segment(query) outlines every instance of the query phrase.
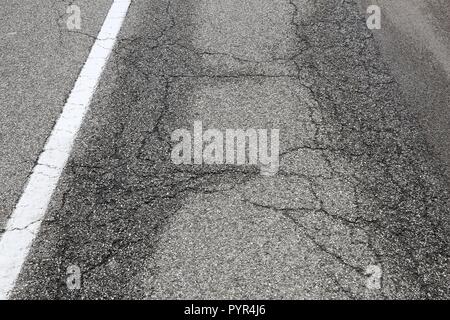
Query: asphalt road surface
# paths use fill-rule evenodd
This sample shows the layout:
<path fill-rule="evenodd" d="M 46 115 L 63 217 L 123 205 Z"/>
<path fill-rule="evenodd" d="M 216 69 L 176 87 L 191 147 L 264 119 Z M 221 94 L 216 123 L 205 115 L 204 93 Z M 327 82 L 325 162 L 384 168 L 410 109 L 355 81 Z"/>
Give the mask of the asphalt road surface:
<path fill-rule="evenodd" d="M 449 299 L 449 203 L 448 154 L 450 137 L 448 103 L 449 59 L 448 4 L 440 3 L 446 12 L 430 4 L 428 12 L 415 1 L 396 5 L 382 2 L 382 30 L 368 30 L 363 1 L 339 0 L 182 0 L 134 1 L 131 6 L 115 47 L 42 225 L 10 297 L 14 299 Z M 43 48 L 29 49 L 37 61 L 53 61 L 60 73 L 51 74 L 39 68 L 40 78 L 56 80 L 60 86 L 30 89 L 27 85 L 32 69 L 19 76 L 4 59 L 1 66 L 9 71 L 0 83 L 12 102 L 2 99 L 2 140 L 8 141 L 2 155 L 1 172 L 2 216 L 6 217 L 21 189 L 68 91 L 90 47 L 110 3 L 84 11 L 93 16 L 92 29 L 76 34 L 78 41 L 74 62 L 65 68 L 50 58 Z M 276 175 L 262 175 L 258 165 L 176 165 L 171 158 L 173 130 L 192 129 L 195 121 L 202 121 L 203 129 L 280 129 L 280 167 Z M 55 93 L 54 103 L 35 111 L 44 121 L 16 108 L 17 115 L 3 110 L 16 105 L 25 109 L 36 94 L 31 89 L 48 99 Z M 425 28 L 394 30 L 409 18 L 394 18 L 405 13 L 429 28 L 427 36 L 419 32 Z M 73 290 L 67 284 L 67 267 L 76 266 L 81 270 L 81 288 Z M 28 165 L 13 167 L 15 155 L 15 148 L 23 148 Z M 17 14 L 35 2 L 1 4 Z M 24 40 L 6 38 L 12 45 L 26 46 Z M 1 48 L 7 56 L 16 56 L 10 47 Z M 41 130 L 37 133 L 27 125 L 28 120 Z M 19 93 L 11 86 L 24 88 Z"/>
<path fill-rule="evenodd" d="M 446 168 L 446 173 L 450 178 L 450 114 L 449 110 L 450 100 L 450 11 L 447 1 L 400 0 L 392 1 L 379 0 L 370 2 L 378 4 L 382 10 L 383 18 L 383 27 L 374 34 L 392 73 L 402 88 L 402 94 L 411 111 L 417 116 L 418 122 L 422 127 L 429 143 L 438 157 L 440 157 Z M 361 0 L 363 10 L 369 5 L 369 1 Z"/>
<path fill-rule="evenodd" d="M 93 41 L 93 39 L 68 30 L 66 26 L 66 9 L 72 1 L 30 0 L 9 0 L 0 2 L 0 102 L 0 141 L 1 145 L 0 156 L 0 229 L 3 227 L 22 191 L 24 185 L 67 97 L 86 58 Z M 110 0 L 99 1 L 75 1 L 85 13 L 82 26 L 83 32 L 96 35 L 110 5 Z"/>

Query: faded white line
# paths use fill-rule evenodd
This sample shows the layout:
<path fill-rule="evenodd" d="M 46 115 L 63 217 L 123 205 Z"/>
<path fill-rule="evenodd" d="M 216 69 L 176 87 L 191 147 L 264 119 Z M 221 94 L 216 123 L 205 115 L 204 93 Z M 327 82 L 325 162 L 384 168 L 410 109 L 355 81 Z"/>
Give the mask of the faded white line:
<path fill-rule="evenodd" d="M 44 217 L 49 203 L 68 158 L 74 142 L 100 78 L 102 72 L 113 49 L 117 36 L 128 10 L 131 0 L 114 0 L 95 42 L 58 120 L 49 137 L 36 165 L 33 170 L 22 195 L 8 221 L 4 232 L 0 240 L 0 299 L 7 299 L 12 290 Z"/>

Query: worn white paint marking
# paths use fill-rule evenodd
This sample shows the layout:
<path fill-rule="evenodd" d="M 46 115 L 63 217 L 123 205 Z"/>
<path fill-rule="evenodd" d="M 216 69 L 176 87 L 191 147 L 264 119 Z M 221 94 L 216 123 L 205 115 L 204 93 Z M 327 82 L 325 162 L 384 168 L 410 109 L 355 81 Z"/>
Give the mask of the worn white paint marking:
<path fill-rule="evenodd" d="M 114 0 L 106 18 L 81 72 L 57 122 L 50 135 L 36 165 L 33 170 L 22 195 L 9 219 L 4 232 L 0 240 L 0 299 L 7 299 L 13 287 L 31 247 L 33 241 L 38 232 L 51 198 L 70 153 L 73 144 L 88 108 L 98 82 L 115 43 L 116 38 L 126 15 L 131 0 Z"/>

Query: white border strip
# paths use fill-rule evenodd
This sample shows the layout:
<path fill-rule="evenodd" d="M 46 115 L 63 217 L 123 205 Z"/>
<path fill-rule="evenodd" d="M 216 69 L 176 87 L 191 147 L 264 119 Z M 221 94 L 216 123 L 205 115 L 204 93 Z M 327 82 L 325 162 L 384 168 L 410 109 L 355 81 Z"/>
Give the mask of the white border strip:
<path fill-rule="evenodd" d="M 127 13 L 131 0 L 114 0 L 95 42 L 58 120 L 49 137 L 36 165 L 33 170 L 22 195 L 8 221 L 4 232 L 0 240 L 0 300 L 8 299 L 9 295 L 13 288 L 34 240 L 38 232 L 53 193 L 70 154 L 74 141 L 81 126 L 83 118 L 87 111 L 103 70 L 112 51 L 119 31 Z"/>

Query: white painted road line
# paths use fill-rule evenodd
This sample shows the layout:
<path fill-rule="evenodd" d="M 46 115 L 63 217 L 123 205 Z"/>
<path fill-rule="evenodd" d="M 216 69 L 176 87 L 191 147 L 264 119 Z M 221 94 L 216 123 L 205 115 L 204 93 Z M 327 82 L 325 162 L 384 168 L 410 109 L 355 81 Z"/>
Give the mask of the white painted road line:
<path fill-rule="evenodd" d="M 102 72 L 113 49 L 119 31 L 127 13 L 131 0 L 114 0 L 101 29 L 71 93 L 55 126 L 52 131 L 27 183 L 23 193 L 9 219 L 4 232 L 0 240 L 0 299 L 3 300 L 8 298 L 39 229 L 54 191 L 71 151 L 72 147 L 98 83 Z"/>

